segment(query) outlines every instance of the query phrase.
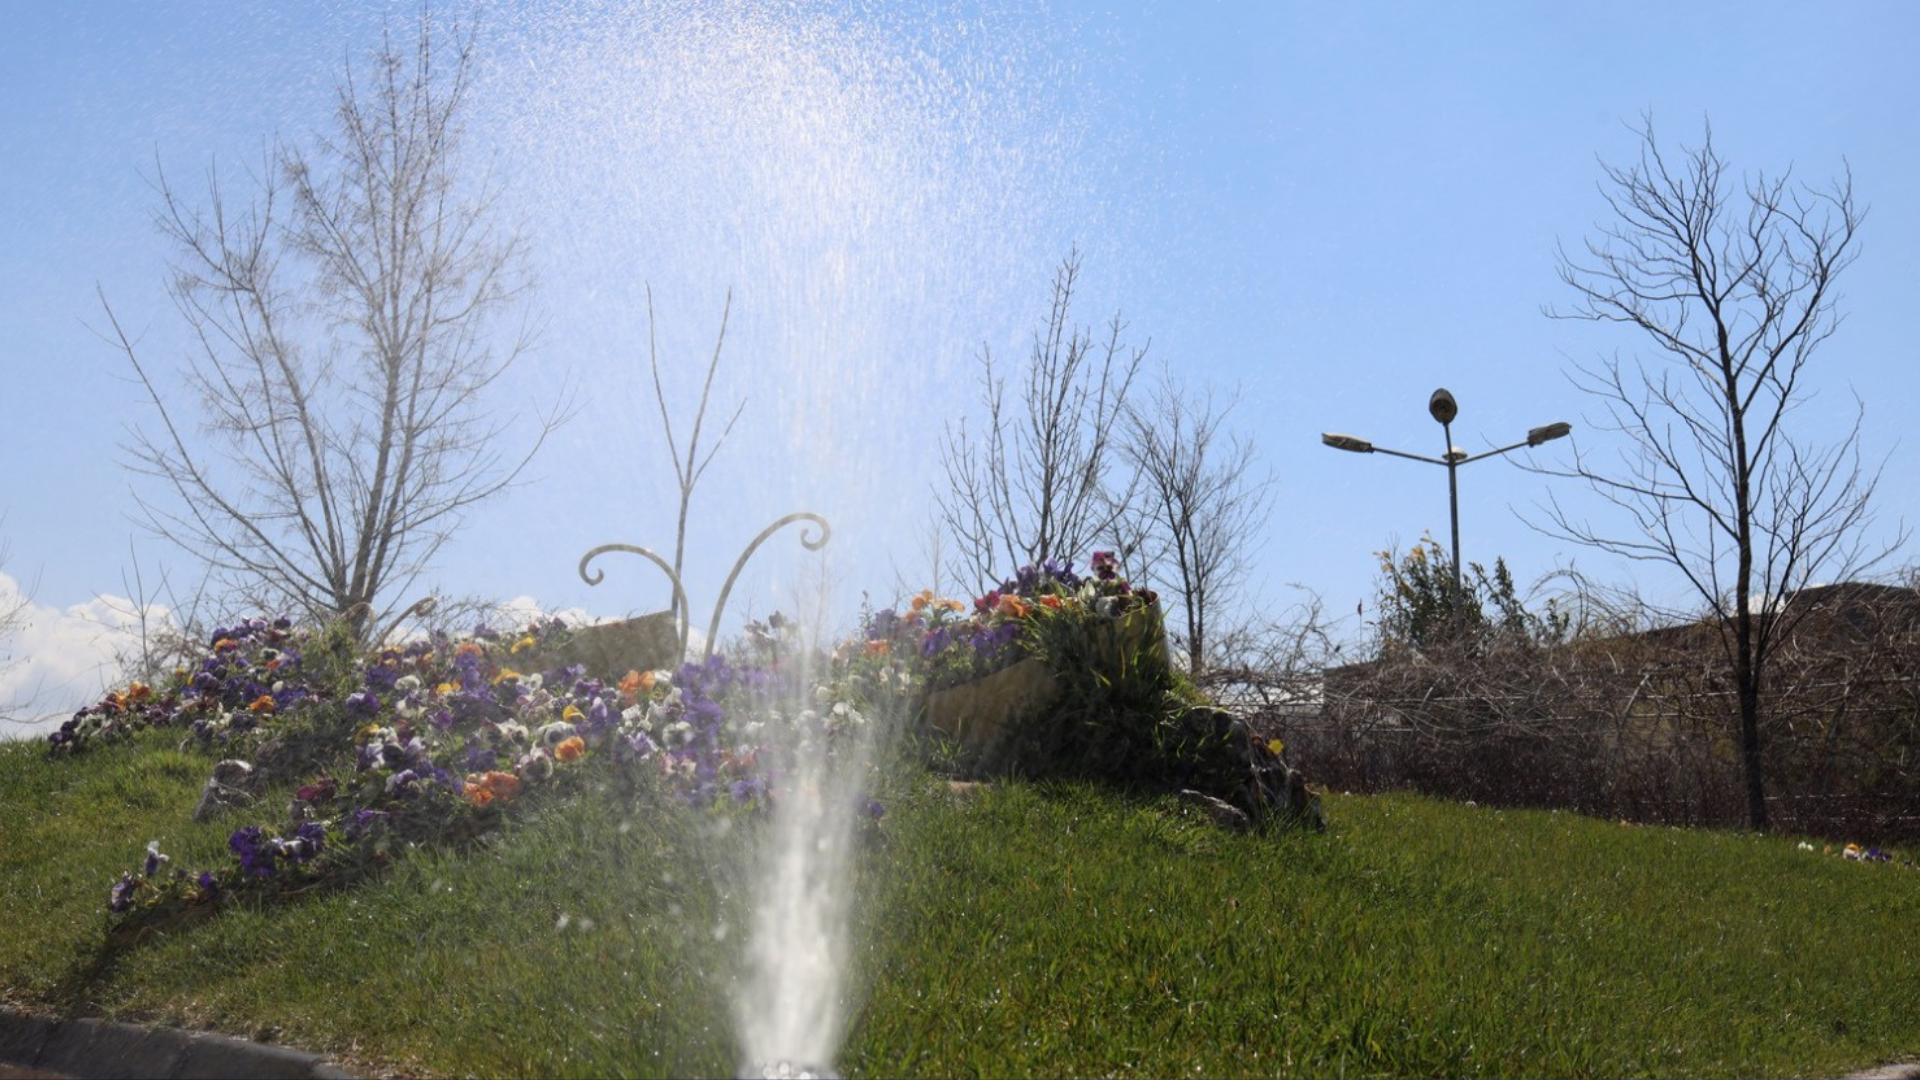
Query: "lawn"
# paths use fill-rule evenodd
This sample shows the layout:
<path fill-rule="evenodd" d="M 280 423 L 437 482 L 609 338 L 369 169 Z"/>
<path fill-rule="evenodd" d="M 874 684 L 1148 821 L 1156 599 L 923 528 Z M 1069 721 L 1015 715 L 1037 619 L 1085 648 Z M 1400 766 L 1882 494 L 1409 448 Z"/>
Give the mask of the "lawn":
<path fill-rule="evenodd" d="M 859 860 L 853 1025 L 837 1066 L 850 1075 L 1833 1075 L 1920 1051 L 1912 972 L 1920 968 L 1920 872 L 1806 850 L 1790 838 L 1624 826 L 1563 813 L 1478 809 L 1408 796 L 1328 796 L 1329 830 L 1226 833 L 1176 799 L 1119 795 L 1090 785 L 1001 783 L 962 793 L 916 767 L 895 762 L 876 787 L 888 810 Z M 230 905 L 212 918 L 122 949 L 106 946 L 108 890 L 155 839 L 181 864 L 215 864 L 238 825 L 280 818 L 290 790 L 199 825 L 189 819 L 211 759 L 178 749 L 178 732 L 152 731 L 78 757 L 49 760 L 37 743 L 0 744 L 0 986 L 13 1007 L 219 1029 L 330 1053 L 357 1070 L 425 1075 L 729 1075 L 737 1066 L 728 1004 L 738 972 L 757 819 L 699 812 L 619 786 L 585 783 L 470 844 L 419 850 L 363 885 L 286 902 Z"/>

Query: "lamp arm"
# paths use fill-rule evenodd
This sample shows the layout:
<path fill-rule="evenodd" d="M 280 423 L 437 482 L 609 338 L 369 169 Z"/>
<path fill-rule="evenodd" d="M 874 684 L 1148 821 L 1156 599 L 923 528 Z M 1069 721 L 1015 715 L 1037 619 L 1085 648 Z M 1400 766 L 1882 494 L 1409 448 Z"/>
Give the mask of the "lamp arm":
<path fill-rule="evenodd" d="M 1460 460 L 1460 464 L 1465 464 L 1471 462 L 1504 454 L 1514 450 L 1529 447 L 1529 442 L 1523 441 L 1507 446 L 1471 455 Z"/>
<path fill-rule="evenodd" d="M 1442 459 L 1375 446 L 1373 452 L 1444 466 L 1448 463 Z"/>

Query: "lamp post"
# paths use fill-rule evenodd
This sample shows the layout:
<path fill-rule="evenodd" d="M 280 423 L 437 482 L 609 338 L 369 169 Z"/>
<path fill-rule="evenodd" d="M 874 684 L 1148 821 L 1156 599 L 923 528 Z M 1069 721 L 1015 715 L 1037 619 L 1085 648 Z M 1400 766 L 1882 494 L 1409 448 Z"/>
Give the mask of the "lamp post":
<path fill-rule="evenodd" d="M 1359 453 L 1378 453 L 1441 465 L 1447 468 L 1451 527 L 1453 595 L 1456 617 L 1463 596 L 1460 552 L 1457 469 L 1467 463 L 1501 455 L 1523 447 L 1535 447 L 1570 434 L 1571 424 L 1564 422 L 1557 422 L 1530 429 L 1523 441 L 1477 454 L 1470 454 L 1452 445 L 1450 427 L 1458 412 L 1457 402 L 1448 390 L 1440 388 L 1434 391 L 1429 400 L 1429 413 L 1442 426 L 1447 448 L 1443 457 L 1437 458 L 1376 446 L 1370 441 L 1353 436 L 1335 433 L 1322 433 L 1322 443 L 1332 448 Z"/>

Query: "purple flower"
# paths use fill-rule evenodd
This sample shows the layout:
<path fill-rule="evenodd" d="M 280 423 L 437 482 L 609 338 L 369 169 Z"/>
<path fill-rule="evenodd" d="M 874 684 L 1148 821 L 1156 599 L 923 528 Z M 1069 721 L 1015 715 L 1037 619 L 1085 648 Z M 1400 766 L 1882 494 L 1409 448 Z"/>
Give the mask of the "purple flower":
<path fill-rule="evenodd" d="M 282 843 L 281 848 L 284 853 L 298 863 L 304 863 L 318 854 L 323 846 L 325 837 L 325 828 L 320 822 L 306 821 L 299 826 L 293 839 Z"/>
<path fill-rule="evenodd" d="M 872 614 L 867 621 L 866 636 L 867 640 L 881 640 L 890 639 L 898 630 L 900 618 L 892 609 L 884 609 Z"/>
<path fill-rule="evenodd" d="M 1072 560 L 1059 561 L 1049 559 L 1043 563 L 1042 572 L 1067 590 L 1077 590 L 1083 581 L 1073 570 Z"/>
<path fill-rule="evenodd" d="M 210 871 L 202 871 L 197 878 L 197 882 L 204 897 L 210 900 L 217 899 L 220 893 L 220 887 L 217 877 Z"/>
<path fill-rule="evenodd" d="M 125 912 L 131 905 L 133 892 L 137 891 L 138 885 L 131 873 L 125 873 L 120 881 L 112 888 L 109 903 L 109 910 L 117 914 Z"/>
<path fill-rule="evenodd" d="M 160 852 L 158 839 L 147 844 L 147 853 L 143 868 L 143 875 L 150 879 L 169 861 L 168 857 Z"/>
<path fill-rule="evenodd" d="M 628 736 L 618 738 L 614 744 L 615 760 L 622 762 L 643 760 L 651 756 L 657 748 L 645 732 L 636 732 Z"/>
<path fill-rule="evenodd" d="M 260 826 L 247 826 L 236 831 L 230 836 L 229 845 L 231 851 L 239 859 L 244 873 L 262 877 L 272 876 L 278 846 L 266 838 Z"/>
<path fill-rule="evenodd" d="M 1097 551 L 1092 555 L 1091 564 L 1095 575 L 1100 581 L 1107 582 L 1114 581 L 1118 575 L 1118 561 L 1114 553 L 1107 551 Z"/>
<path fill-rule="evenodd" d="M 932 658 L 947 648 L 953 638 L 953 630 L 947 626 L 940 626 L 927 634 L 923 639 L 921 647 L 921 653 L 923 657 Z"/>
<path fill-rule="evenodd" d="M 380 700 L 372 691 L 361 691 L 351 694 L 346 701 L 346 706 L 350 712 L 365 716 L 370 716 L 378 713 L 380 709 Z"/>

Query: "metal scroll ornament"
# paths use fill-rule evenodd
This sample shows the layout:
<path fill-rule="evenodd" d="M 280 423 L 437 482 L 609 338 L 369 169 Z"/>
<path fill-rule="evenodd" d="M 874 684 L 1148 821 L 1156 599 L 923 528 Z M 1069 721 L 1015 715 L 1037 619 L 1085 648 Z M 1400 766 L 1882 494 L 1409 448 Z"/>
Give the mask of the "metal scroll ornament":
<path fill-rule="evenodd" d="M 707 629 L 703 659 L 711 656 L 717 636 L 718 627 L 735 582 L 751 558 L 764 542 L 783 527 L 798 522 L 809 522 L 820 527 L 817 537 L 804 527 L 800 534 L 801 544 L 809 551 L 819 551 L 830 540 L 831 530 L 825 518 L 814 512 L 796 512 L 778 519 L 759 533 L 742 552 L 724 583 Z M 667 576 L 673 587 L 673 606 L 679 616 L 678 634 L 681 656 L 687 653 L 689 628 L 689 607 L 683 583 L 668 563 L 654 551 L 640 546 L 616 543 L 598 546 L 584 554 L 577 568 L 581 577 L 589 586 L 596 586 L 604 580 L 604 572 L 596 569 L 589 572 L 589 565 L 600 555 L 611 552 L 624 552 L 640 555 L 651 561 Z"/>

